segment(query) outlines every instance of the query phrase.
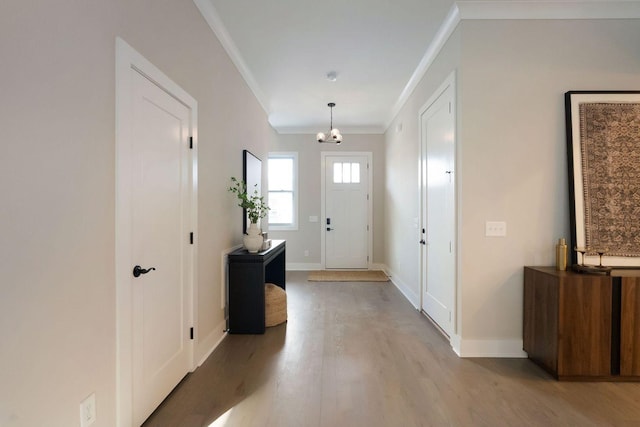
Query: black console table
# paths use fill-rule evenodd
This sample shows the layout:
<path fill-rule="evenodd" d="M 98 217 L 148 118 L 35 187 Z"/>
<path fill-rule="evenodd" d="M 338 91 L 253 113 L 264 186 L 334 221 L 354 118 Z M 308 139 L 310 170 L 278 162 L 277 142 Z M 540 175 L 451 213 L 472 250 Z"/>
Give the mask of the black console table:
<path fill-rule="evenodd" d="M 272 283 L 285 289 L 285 263 L 286 253 L 284 240 L 273 240 L 270 249 L 253 254 L 243 248 L 232 252 L 228 256 L 229 278 L 228 290 L 229 307 L 228 332 L 236 334 L 263 334 L 265 330 L 265 283 Z"/>

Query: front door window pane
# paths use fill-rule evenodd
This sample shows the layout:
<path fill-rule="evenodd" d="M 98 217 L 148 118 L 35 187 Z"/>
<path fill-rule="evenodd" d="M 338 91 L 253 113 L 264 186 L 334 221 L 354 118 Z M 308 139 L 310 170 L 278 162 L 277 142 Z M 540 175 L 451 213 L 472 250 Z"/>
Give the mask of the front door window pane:
<path fill-rule="evenodd" d="M 351 166 L 351 182 L 354 183 L 360 183 L 360 164 L 358 163 L 352 163 Z"/>
<path fill-rule="evenodd" d="M 341 183 L 343 182 L 342 163 L 334 163 L 333 174 L 333 182 L 336 183 Z"/>
<path fill-rule="evenodd" d="M 343 174 L 343 183 L 350 183 L 351 181 L 351 170 L 350 163 L 344 163 L 342 164 Z"/>

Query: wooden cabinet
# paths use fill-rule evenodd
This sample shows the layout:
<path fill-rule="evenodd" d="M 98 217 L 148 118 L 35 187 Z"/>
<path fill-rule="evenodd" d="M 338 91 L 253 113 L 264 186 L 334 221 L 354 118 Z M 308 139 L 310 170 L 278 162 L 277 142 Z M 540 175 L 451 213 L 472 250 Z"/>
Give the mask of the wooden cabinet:
<path fill-rule="evenodd" d="M 590 275 L 559 271 L 552 267 L 524 267 L 524 317 L 523 327 L 524 349 L 532 360 L 560 379 L 640 380 L 640 278 Z"/>
<path fill-rule="evenodd" d="M 620 335 L 620 374 L 624 376 L 635 376 L 640 377 L 640 277 L 621 277 L 621 294 Z"/>

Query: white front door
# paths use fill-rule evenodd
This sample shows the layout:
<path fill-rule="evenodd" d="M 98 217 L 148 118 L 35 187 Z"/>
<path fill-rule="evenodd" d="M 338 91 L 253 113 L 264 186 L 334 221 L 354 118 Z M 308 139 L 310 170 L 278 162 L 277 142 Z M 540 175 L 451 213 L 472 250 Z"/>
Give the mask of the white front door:
<path fill-rule="evenodd" d="M 118 382 L 118 426 L 141 425 L 178 383 L 193 367 L 193 343 L 191 336 L 193 321 L 193 285 L 195 274 L 195 251 L 191 234 L 195 226 L 195 149 L 190 149 L 197 111 L 196 102 L 124 42 L 117 40 L 117 192 L 116 263 Z"/>
<path fill-rule="evenodd" d="M 453 106 L 453 85 L 449 84 L 436 94 L 433 102 L 429 103 L 420 116 L 422 152 L 421 166 L 423 197 L 422 239 L 424 243 L 422 254 L 422 310 L 437 323 L 449 337 L 453 332 L 453 311 L 455 295 L 455 268 L 456 264 L 455 217 L 455 124 Z"/>
<path fill-rule="evenodd" d="M 369 164 L 367 155 L 326 155 L 325 160 L 324 180 L 325 212 L 322 231 L 325 239 L 325 269 L 361 269 L 368 268 L 370 226 L 369 222 Z"/>

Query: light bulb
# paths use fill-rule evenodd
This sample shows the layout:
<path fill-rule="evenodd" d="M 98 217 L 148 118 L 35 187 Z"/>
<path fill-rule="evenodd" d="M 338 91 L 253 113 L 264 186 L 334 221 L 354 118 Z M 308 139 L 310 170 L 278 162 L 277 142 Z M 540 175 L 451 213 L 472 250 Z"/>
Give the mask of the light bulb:
<path fill-rule="evenodd" d="M 324 142 L 326 139 L 326 137 L 324 133 L 323 132 L 319 132 L 316 137 L 318 142 Z"/>
<path fill-rule="evenodd" d="M 333 139 L 335 139 L 337 144 L 340 144 L 342 142 L 342 138 L 343 139 L 341 134 L 337 134 L 335 138 Z"/>

